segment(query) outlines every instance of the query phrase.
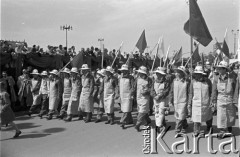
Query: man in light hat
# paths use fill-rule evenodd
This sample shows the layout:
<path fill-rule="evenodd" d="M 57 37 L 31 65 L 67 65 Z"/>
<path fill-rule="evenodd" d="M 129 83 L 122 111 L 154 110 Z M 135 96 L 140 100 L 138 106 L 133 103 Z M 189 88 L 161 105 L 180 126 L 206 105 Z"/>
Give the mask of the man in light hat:
<path fill-rule="evenodd" d="M 183 66 L 181 66 L 176 69 L 174 69 L 175 73 L 175 78 L 172 84 L 169 97 L 170 101 L 170 102 L 174 107 L 175 111 L 176 125 L 175 130 L 176 128 L 176 134 L 177 136 L 180 132 L 184 134 L 186 133 L 186 130 L 188 126 L 187 121 L 187 119 L 186 119 L 188 115 L 187 116 L 188 111 L 187 107 L 188 101 L 189 89 L 190 81 L 186 79 L 186 74 L 185 67 Z"/>
<path fill-rule="evenodd" d="M 49 111 L 48 115 L 47 120 L 51 120 L 53 116 L 54 113 L 56 113 L 60 99 L 61 95 L 61 83 L 59 78 L 58 77 L 58 71 L 56 70 L 52 70 L 50 73 L 49 90 Z"/>
<path fill-rule="evenodd" d="M 47 114 L 48 110 L 49 96 L 49 80 L 47 71 L 42 71 L 41 75 L 42 77 L 40 88 L 39 93 L 41 96 L 41 110 L 39 114 L 39 116 L 41 119 L 44 114 Z"/>
<path fill-rule="evenodd" d="M 196 66 L 196 67 L 193 74 L 193 79 L 190 85 L 189 98 L 188 105 L 189 113 L 188 113 L 192 118 L 193 123 L 194 121 L 194 129 L 193 127 L 194 132 L 193 134 L 196 138 L 200 133 L 202 134 L 201 130 L 200 132 L 201 124 L 202 122 L 206 122 L 207 127 L 206 131 L 206 135 L 208 132 L 212 133 L 212 121 L 213 119 L 210 99 L 211 101 L 212 86 L 211 81 L 206 77 L 204 77 L 208 75 L 204 72 L 202 66 Z"/>
<path fill-rule="evenodd" d="M 31 80 L 31 90 L 33 98 L 33 100 L 32 107 L 31 105 L 29 112 L 28 110 L 28 114 L 30 117 L 32 113 L 33 115 L 34 110 L 35 112 L 38 106 L 39 105 L 40 105 L 41 98 L 39 93 L 41 82 L 40 74 L 39 74 L 37 69 L 34 69 L 32 73 L 30 74 L 34 77 Z"/>
<path fill-rule="evenodd" d="M 103 93 L 102 93 L 96 97 L 98 97 L 98 107 L 97 114 L 97 118 L 95 122 L 96 123 L 101 122 L 102 120 L 102 116 L 104 112 L 104 106 Z M 101 85 L 106 74 L 106 69 L 100 69 L 102 70 L 98 70 L 96 75 L 97 79 L 95 80 L 95 84 L 97 84 L 99 89 L 98 88 L 98 93 L 96 94 L 99 94 L 100 86 Z"/>
<path fill-rule="evenodd" d="M 150 119 L 148 114 L 150 110 L 149 105 L 150 94 L 152 82 L 150 78 L 148 76 L 147 69 L 145 66 L 141 66 L 138 71 L 137 70 L 139 76 L 137 78 L 135 81 L 135 87 L 137 103 L 138 113 L 137 121 L 135 127 L 135 128 L 139 133 L 140 131 L 140 127 L 143 123 L 147 124 L 147 125 L 151 123 L 151 119 Z"/>
<path fill-rule="evenodd" d="M 73 67 L 71 70 L 71 76 L 72 88 L 71 95 L 68 106 L 67 111 L 67 115 L 68 115 L 66 119 L 64 120 L 67 121 L 71 121 L 73 116 L 74 115 L 78 115 L 79 100 L 80 96 L 81 88 L 81 79 L 79 75 L 78 70 L 76 67 Z"/>
<path fill-rule="evenodd" d="M 118 91 L 120 96 L 121 104 L 121 110 L 123 113 L 121 120 L 120 119 L 121 126 L 124 130 L 126 124 L 133 124 L 133 120 L 131 112 L 132 112 L 132 107 L 134 92 L 134 80 L 133 76 L 130 75 L 128 67 L 125 63 L 124 65 L 122 65 L 121 69 L 119 69 L 122 73 L 122 74 L 119 79 L 119 91 Z"/>
<path fill-rule="evenodd" d="M 79 107 L 78 109 L 80 113 L 79 120 L 82 120 L 84 115 L 86 115 L 86 118 L 84 119 L 85 123 L 91 122 L 92 115 L 93 109 L 93 101 L 94 83 L 94 79 L 90 72 L 90 69 L 87 64 L 83 64 L 81 69 L 82 75 L 81 82 L 82 86 L 80 98 Z"/>
<path fill-rule="evenodd" d="M 160 133 L 162 129 L 163 129 L 166 127 L 165 116 L 165 112 L 168 111 L 169 111 L 168 100 L 168 96 L 170 89 L 171 85 L 169 81 L 166 78 L 166 68 L 162 67 L 158 67 L 156 71 L 155 72 L 157 76 L 157 78 L 155 79 L 153 79 L 153 83 L 151 91 L 151 96 L 153 97 L 155 112 L 155 119 L 157 130 Z"/>
<path fill-rule="evenodd" d="M 221 61 L 217 67 L 216 67 L 219 73 L 219 77 L 218 75 L 213 81 L 212 96 L 212 101 L 214 106 L 217 107 L 217 126 L 220 130 L 219 136 L 220 138 L 224 137 L 225 133 L 231 133 L 233 128 L 231 127 L 235 125 L 236 113 L 236 109 L 233 103 L 236 98 L 234 97 L 235 93 L 236 81 L 236 77 L 230 73 L 227 73 L 229 69 L 228 68 L 228 63 L 224 61 Z"/>
<path fill-rule="evenodd" d="M 31 86 L 31 80 L 26 69 L 23 69 L 23 73 L 22 75 L 18 77 L 17 86 L 18 84 L 18 89 L 19 89 L 18 93 L 20 104 L 22 109 L 25 110 L 32 105 L 33 97 L 32 99 Z"/>
<path fill-rule="evenodd" d="M 104 107 L 105 112 L 107 115 L 108 119 L 106 123 L 104 124 L 109 124 L 109 122 L 112 126 L 114 123 L 114 101 L 115 95 L 117 90 L 116 89 L 118 85 L 117 84 L 117 77 L 116 79 L 113 75 L 114 71 L 112 67 L 108 66 L 106 69 L 106 75 L 103 80 L 103 81 L 100 86 L 99 94 L 99 98 L 103 93 Z"/>
<path fill-rule="evenodd" d="M 57 117 L 57 118 L 62 119 L 65 117 L 68 106 L 69 101 L 71 94 L 72 89 L 72 85 L 70 77 L 70 70 L 67 68 L 66 68 L 62 71 L 63 75 L 63 91 L 62 100 L 62 104 L 61 108 L 60 113 Z"/>

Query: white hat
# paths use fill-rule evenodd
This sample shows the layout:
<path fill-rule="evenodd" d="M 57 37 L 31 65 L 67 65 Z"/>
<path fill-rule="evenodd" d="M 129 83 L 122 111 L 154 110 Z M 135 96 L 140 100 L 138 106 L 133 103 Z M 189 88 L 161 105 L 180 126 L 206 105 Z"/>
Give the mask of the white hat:
<path fill-rule="evenodd" d="M 41 75 L 43 76 L 47 76 L 48 75 L 47 71 L 42 71 Z"/>
<path fill-rule="evenodd" d="M 77 67 L 73 67 L 70 72 L 75 73 L 79 74 L 78 73 L 78 71 Z"/>
<path fill-rule="evenodd" d="M 83 64 L 81 70 L 89 70 L 90 69 L 87 64 Z"/>
<path fill-rule="evenodd" d="M 128 65 L 124 64 L 120 67 L 122 68 L 118 70 L 122 71 L 124 70 L 128 71 L 129 69 L 128 70 Z"/>
<path fill-rule="evenodd" d="M 138 69 L 140 70 L 137 70 L 137 72 L 142 73 L 147 75 L 147 68 L 144 66 L 142 66 Z"/>
<path fill-rule="evenodd" d="M 187 75 L 186 70 L 187 69 L 183 66 L 179 66 L 179 67 L 173 70 L 176 72 L 181 72 L 185 74 L 186 75 Z"/>
<path fill-rule="evenodd" d="M 51 71 L 50 74 L 58 75 L 58 71 L 55 69 Z"/>
<path fill-rule="evenodd" d="M 193 73 L 197 74 L 201 74 L 206 75 L 206 74 L 203 69 L 202 66 L 196 66 L 196 67 Z"/>
<path fill-rule="evenodd" d="M 105 76 L 106 70 L 107 69 L 100 69 L 102 70 L 98 70 L 97 73 L 98 74 L 104 76 Z"/>
<path fill-rule="evenodd" d="M 166 75 L 166 68 L 162 67 L 158 67 L 156 71 L 155 72 L 155 73 L 159 73 L 163 75 Z"/>
<path fill-rule="evenodd" d="M 222 61 L 215 67 L 218 68 L 224 68 L 229 69 L 228 66 L 229 66 L 227 62 L 223 60 L 224 61 Z"/>
<path fill-rule="evenodd" d="M 70 74 L 70 69 L 66 68 L 61 72 Z"/>
<path fill-rule="evenodd" d="M 112 67 L 111 66 L 107 66 L 106 71 L 108 71 L 112 73 L 114 73 L 114 71 Z"/>
<path fill-rule="evenodd" d="M 34 69 L 31 74 L 34 75 L 39 75 L 38 70 L 36 69 Z"/>

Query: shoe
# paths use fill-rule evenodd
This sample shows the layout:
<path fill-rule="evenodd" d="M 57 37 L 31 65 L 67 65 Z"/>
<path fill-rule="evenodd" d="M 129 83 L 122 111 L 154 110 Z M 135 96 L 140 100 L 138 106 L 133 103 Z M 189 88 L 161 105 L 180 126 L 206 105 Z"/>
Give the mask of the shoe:
<path fill-rule="evenodd" d="M 206 132 L 205 130 L 206 134 L 210 134 L 208 133 L 212 134 L 213 132 L 213 128 L 211 127 L 207 127 Z"/>
<path fill-rule="evenodd" d="M 109 119 L 106 123 L 105 121 L 105 124 L 109 124 L 110 122 L 110 121 Z"/>
<path fill-rule="evenodd" d="M 195 132 L 191 135 L 193 135 L 193 137 L 198 137 L 199 133 L 197 132 Z"/>
<path fill-rule="evenodd" d="M 134 128 L 139 132 L 141 132 L 140 128 L 141 127 L 136 125 Z"/>
<path fill-rule="evenodd" d="M 83 116 L 80 115 L 78 118 L 78 120 L 83 120 Z"/>
<path fill-rule="evenodd" d="M 64 114 L 61 114 L 56 117 L 59 119 L 63 119 L 64 118 Z"/>
<path fill-rule="evenodd" d="M 95 120 L 95 123 L 102 122 L 100 121 L 102 120 L 99 119 Z"/>
<path fill-rule="evenodd" d="M 121 111 L 119 111 L 119 113 L 124 113 Z"/>
<path fill-rule="evenodd" d="M 91 119 L 85 119 L 84 122 L 86 123 L 91 122 Z"/>
<path fill-rule="evenodd" d="M 110 125 L 114 125 L 114 121 L 112 120 L 110 123 Z"/>
<path fill-rule="evenodd" d="M 31 112 L 27 112 L 27 114 L 30 118 L 32 113 Z"/>
<path fill-rule="evenodd" d="M 19 131 L 18 132 L 17 131 L 13 137 L 14 138 L 20 137 L 18 136 L 23 132 Z"/>
<path fill-rule="evenodd" d="M 47 118 L 47 120 L 51 120 L 52 119 L 52 115 L 49 115 Z"/>
<path fill-rule="evenodd" d="M 187 133 L 185 129 L 182 129 L 181 132 L 182 134 L 186 134 Z"/>
<path fill-rule="evenodd" d="M 134 124 L 132 120 L 131 122 L 127 123 L 129 125 Z"/>
<path fill-rule="evenodd" d="M 123 129 L 125 129 L 125 125 L 123 124 L 122 123 L 120 127 Z"/>
<path fill-rule="evenodd" d="M 7 127 L 8 127 L 8 123 L 4 126 Z"/>
<path fill-rule="evenodd" d="M 65 118 L 64 121 L 68 122 L 72 121 L 72 117 L 71 116 L 67 116 L 66 120 Z"/>
<path fill-rule="evenodd" d="M 40 118 L 41 120 L 43 115 L 42 114 L 38 114 L 38 115 Z"/>

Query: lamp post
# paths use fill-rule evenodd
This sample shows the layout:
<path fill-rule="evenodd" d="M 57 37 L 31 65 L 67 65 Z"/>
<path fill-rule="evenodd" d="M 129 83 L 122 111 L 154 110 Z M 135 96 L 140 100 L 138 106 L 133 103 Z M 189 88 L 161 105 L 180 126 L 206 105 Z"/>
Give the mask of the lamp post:
<path fill-rule="evenodd" d="M 102 64 L 101 65 L 103 69 L 104 54 L 104 47 L 102 42 L 105 40 L 103 38 L 99 38 L 98 40 L 100 43 L 100 49 L 102 49 Z"/>
<path fill-rule="evenodd" d="M 65 24 L 67 25 L 60 26 L 60 30 L 64 30 L 62 31 L 66 30 L 66 49 L 67 47 L 67 32 L 71 30 L 72 30 L 72 26 Z M 68 49 L 67 48 L 67 50 L 68 50 Z"/>
<path fill-rule="evenodd" d="M 234 55 L 236 55 L 236 42 L 237 36 L 239 32 L 239 29 L 235 30 L 232 30 L 232 33 L 234 37 Z"/>

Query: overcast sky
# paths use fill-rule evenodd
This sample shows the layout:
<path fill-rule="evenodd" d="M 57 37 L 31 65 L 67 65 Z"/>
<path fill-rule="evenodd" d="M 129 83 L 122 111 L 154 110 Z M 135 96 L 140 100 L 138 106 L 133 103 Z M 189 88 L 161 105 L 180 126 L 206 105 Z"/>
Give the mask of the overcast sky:
<path fill-rule="evenodd" d="M 72 26 L 73 30 L 68 33 L 68 46 L 74 45 L 78 51 L 82 47 L 99 46 L 98 38 L 104 38 L 105 47 L 112 49 L 118 48 L 122 41 L 124 42 L 123 51 L 127 52 L 132 51 L 139 37 L 144 29 L 146 30 L 146 40 L 151 50 L 157 42 L 160 36 L 164 37 L 165 52 L 169 44 L 171 45 L 170 52 L 179 49 L 182 45 L 184 53 L 190 51 L 190 38 L 183 30 L 183 26 L 189 17 L 189 9 L 186 0 L 1 0 L 1 38 L 11 40 L 26 40 L 31 47 L 34 44 L 39 45 L 45 49 L 47 45 L 57 45 L 61 44 L 65 46 L 65 32 L 60 30 L 60 25 L 68 24 Z M 228 43 L 231 51 L 233 51 L 233 36 L 231 30 L 235 30 L 239 29 L 239 0 L 198 0 L 198 4 L 201 10 L 211 34 L 213 38 L 217 38 L 221 42 L 223 39 L 226 28 L 228 28 Z M 206 47 L 200 46 L 200 52 L 208 52 L 212 50 L 215 41 L 213 41 Z"/>

